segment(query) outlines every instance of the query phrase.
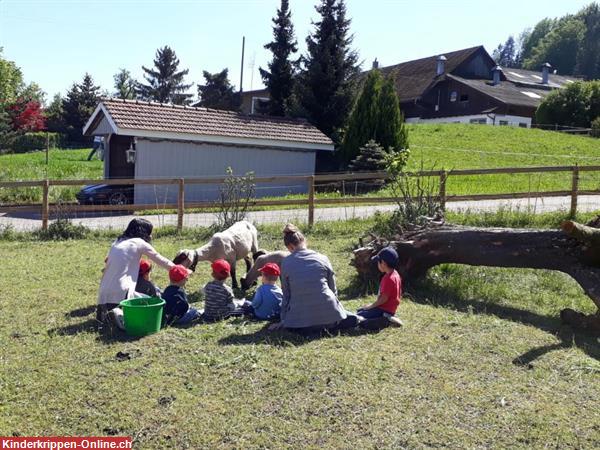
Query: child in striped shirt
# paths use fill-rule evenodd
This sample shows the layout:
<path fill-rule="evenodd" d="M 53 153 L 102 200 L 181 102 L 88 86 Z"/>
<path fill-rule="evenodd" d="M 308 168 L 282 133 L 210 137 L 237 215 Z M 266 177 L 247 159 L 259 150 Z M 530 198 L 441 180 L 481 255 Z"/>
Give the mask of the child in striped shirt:
<path fill-rule="evenodd" d="M 222 259 L 215 261 L 211 264 L 213 280 L 206 284 L 204 288 L 205 301 L 203 318 L 208 321 L 213 321 L 222 320 L 232 316 L 238 316 L 243 315 L 243 311 L 235 297 L 232 290 L 225 282 L 229 276 L 230 272 L 230 266 L 228 262 Z"/>

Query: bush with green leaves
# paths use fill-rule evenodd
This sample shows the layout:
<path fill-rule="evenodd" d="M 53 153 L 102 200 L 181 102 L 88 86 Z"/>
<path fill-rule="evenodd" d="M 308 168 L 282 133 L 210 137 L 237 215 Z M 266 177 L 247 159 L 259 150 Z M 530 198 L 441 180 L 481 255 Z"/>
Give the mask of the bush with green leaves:
<path fill-rule="evenodd" d="M 590 127 L 593 120 L 600 116 L 600 80 L 585 82 L 577 82 L 569 84 L 566 88 L 555 90 L 546 96 L 536 111 L 536 122 L 540 124 L 554 124 L 586 128 Z"/>
<path fill-rule="evenodd" d="M 17 134 L 4 143 L 4 145 L 10 153 L 23 153 L 32 151 L 45 149 L 46 147 L 53 148 L 64 147 L 67 141 L 65 135 L 58 133 L 34 132 Z"/>
<path fill-rule="evenodd" d="M 600 116 L 598 117 L 592 121 L 591 126 L 591 134 L 593 137 L 600 138 Z"/>
<path fill-rule="evenodd" d="M 248 172 L 242 176 L 238 176 L 234 175 L 232 167 L 228 167 L 226 171 L 226 178 L 220 187 L 219 204 L 217 215 L 217 227 L 222 230 L 227 228 L 239 221 L 245 219 L 251 201 L 255 196 L 254 172 Z"/>
<path fill-rule="evenodd" d="M 59 240 L 82 239 L 88 236 L 90 230 L 84 226 L 73 224 L 71 220 L 63 218 L 61 218 L 49 224 L 47 230 L 39 230 L 36 234 L 39 239 L 47 241 Z"/>

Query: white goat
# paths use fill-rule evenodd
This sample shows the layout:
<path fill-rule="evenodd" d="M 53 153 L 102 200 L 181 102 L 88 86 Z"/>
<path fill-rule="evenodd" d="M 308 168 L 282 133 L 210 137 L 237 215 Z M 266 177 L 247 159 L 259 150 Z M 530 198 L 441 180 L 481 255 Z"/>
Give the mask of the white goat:
<path fill-rule="evenodd" d="M 236 264 L 238 260 L 245 259 L 247 271 L 251 268 L 251 260 L 248 254 L 253 254 L 258 251 L 258 240 L 256 228 L 248 221 L 235 222 L 230 228 L 222 232 L 215 233 L 207 244 L 195 250 L 184 249 L 179 251 L 173 261 L 174 263 L 183 265 L 194 271 L 196 266 L 199 261 L 208 261 L 213 262 L 219 259 L 224 259 L 230 264 L 231 268 L 232 286 L 237 289 L 238 285 L 236 275 Z"/>
<path fill-rule="evenodd" d="M 240 279 L 242 289 L 246 290 L 254 284 L 258 278 L 260 273 L 259 271 L 266 263 L 274 263 L 281 267 L 282 260 L 291 254 L 287 251 L 276 251 L 267 253 L 265 250 L 260 250 L 253 255 L 254 263 L 251 268 L 247 272 L 245 277 Z"/>

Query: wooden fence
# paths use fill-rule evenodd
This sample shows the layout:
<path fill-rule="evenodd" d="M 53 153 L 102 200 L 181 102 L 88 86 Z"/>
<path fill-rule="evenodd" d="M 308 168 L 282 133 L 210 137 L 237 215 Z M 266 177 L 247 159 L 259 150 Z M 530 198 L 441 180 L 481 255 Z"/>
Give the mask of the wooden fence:
<path fill-rule="evenodd" d="M 103 179 L 19 181 L 11 182 L 0 182 L 0 188 L 42 187 L 42 203 L 27 205 L 8 205 L 0 206 L 0 212 L 31 211 L 41 211 L 42 229 L 47 229 L 51 208 L 60 208 L 60 212 L 161 210 L 170 209 L 177 211 L 177 229 L 182 230 L 185 209 L 214 209 L 220 206 L 219 201 L 205 202 L 188 202 L 185 198 L 185 185 L 220 184 L 225 181 L 225 177 L 217 178 L 139 179 Z M 578 195 L 600 195 L 600 190 L 579 190 L 579 178 L 581 172 L 600 172 L 600 165 L 586 166 L 569 166 L 529 167 L 483 169 L 442 170 L 411 172 L 405 172 L 410 177 L 437 177 L 439 181 L 438 197 L 442 206 L 451 201 L 469 201 L 570 196 L 570 216 L 576 216 Z M 149 204 L 139 205 L 105 205 L 49 204 L 49 190 L 51 186 L 81 186 L 90 184 L 127 185 L 178 185 L 177 203 L 154 205 Z M 552 191 L 520 192 L 489 194 L 446 195 L 446 182 L 449 177 L 502 174 L 551 173 L 572 172 L 572 181 L 570 190 Z M 305 199 L 252 200 L 249 206 L 253 207 L 276 206 L 299 206 L 308 207 L 308 225 L 314 225 L 314 210 L 317 205 L 329 205 L 395 203 L 397 199 L 390 197 L 365 197 L 319 198 L 315 197 L 315 186 L 322 183 L 371 180 L 388 180 L 391 176 L 386 172 L 375 172 L 371 173 L 348 173 L 319 175 L 258 177 L 253 180 L 257 183 L 297 182 L 308 183 L 308 193 Z"/>

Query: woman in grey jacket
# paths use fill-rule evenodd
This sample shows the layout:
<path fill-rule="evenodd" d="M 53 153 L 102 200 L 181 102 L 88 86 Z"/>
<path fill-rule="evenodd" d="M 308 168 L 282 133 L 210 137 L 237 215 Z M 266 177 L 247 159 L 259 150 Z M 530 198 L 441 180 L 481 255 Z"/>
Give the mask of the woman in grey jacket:
<path fill-rule="evenodd" d="M 293 224 L 287 224 L 284 230 L 284 244 L 291 253 L 288 257 L 284 258 L 281 265 L 281 278 L 283 294 L 280 323 L 273 325 L 271 329 L 284 328 L 305 333 L 313 332 L 322 330 L 335 331 L 346 328 L 352 328 L 357 326 L 359 320 L 355 314 L 347 312 L 338 300 L 334 272 L 328 257 L 312 250 L 307 249 L 305 237 Z"/>

